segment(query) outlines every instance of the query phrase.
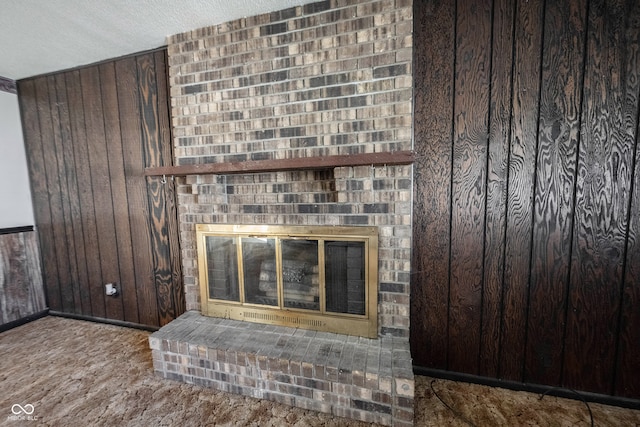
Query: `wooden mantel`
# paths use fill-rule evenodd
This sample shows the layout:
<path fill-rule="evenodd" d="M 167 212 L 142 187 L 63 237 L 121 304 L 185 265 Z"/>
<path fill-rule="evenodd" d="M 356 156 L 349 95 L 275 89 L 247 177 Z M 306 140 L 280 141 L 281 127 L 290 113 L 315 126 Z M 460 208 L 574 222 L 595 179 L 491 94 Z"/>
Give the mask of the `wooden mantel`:
<path fill-rule="evenodd" d="M 374 166 L 387 165 L 405 165 L 414 163 L 415 156 L 413 151 L 399 151 L 395 152 L 367 153 L 358 154 L 294 158 L 286 159 L 250 160 L 239 162 L 217 163 L 156 167 L 145 168 L 145 176 L 176 176 L 218 174 L 234 174 L 302 170 L 315 170 L 339 167 L 360 166 L 370 165 Z"/>

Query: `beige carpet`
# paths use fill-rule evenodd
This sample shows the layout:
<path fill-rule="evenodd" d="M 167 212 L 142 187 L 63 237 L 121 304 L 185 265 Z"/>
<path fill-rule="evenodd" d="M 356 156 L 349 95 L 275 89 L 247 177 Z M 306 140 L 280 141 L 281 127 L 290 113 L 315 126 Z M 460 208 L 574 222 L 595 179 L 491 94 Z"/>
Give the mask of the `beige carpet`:
<path fill-rule="evenodd" d="M 215 426 L 361 426 L 365 424 L 265 401 L 218 392 L 157 378 L 153 376 L 147 332 L 50 316 L 0 334 L 0 426 Z M 432 387 L 459 415 L 454 413 L 440 402 L 431 390 L 431 378 L 417 377 L 416 398 L 416 426 L 590 426 L 589 411 L 583 402 L 547 396 L 540 400 L 539 395 L 436 379 Z M 597 426 L 640 426 L 640 411 L 591 403 L 590 407 Z"/>

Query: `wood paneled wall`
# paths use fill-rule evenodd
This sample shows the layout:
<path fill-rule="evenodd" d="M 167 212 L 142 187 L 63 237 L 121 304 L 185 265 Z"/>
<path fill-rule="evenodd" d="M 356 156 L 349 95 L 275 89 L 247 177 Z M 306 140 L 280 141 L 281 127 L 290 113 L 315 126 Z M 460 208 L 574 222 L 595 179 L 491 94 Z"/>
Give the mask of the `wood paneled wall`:
<path fill-rule="evenodd" d="M 0 325 L 21 320 L 44 311 L 46 307 L 37 237 L 37 233 L 29 226 L 30 230 L 16 230 L 9 232 L 5 229 L 0 230 Z"/>
<path fill-rule="evenodd" d="M 166 72 L 166 50 L 159 50 L 70 71 L 19 81 L 18 87 L 36 218 L 43 260 L 44 280 L 49 308 L 54 311 L 156 326 L 166 324 L 184 311 L 173 181 L 144 177 L 144 167 L 165 166 L 172 164 Z M 116 297 L 105 296 L 105 283 L 116 283 L 120 294 Z"/>
<path fill-rule="evenodd" d="M 414 0 L 415 147 L 418 158 L 415 167 L 414 249 L 413 253 L 411 343 L 415 365 L 521 382 L 558 386 L 640 400 L 640 174 L 638 126 L 640 86 L 640 2 L 633 0 L 606 1 L 602 0 L 480 0 L 476 1 Z"/>

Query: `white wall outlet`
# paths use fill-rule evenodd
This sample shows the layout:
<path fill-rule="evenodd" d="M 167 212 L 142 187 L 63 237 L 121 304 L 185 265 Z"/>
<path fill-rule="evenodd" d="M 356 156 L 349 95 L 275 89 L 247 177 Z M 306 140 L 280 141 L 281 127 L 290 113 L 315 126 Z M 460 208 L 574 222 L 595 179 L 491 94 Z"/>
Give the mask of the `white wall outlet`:
<path fill-rule="evenodd" d="M 116 296 L 117 294 L 117 289 L 115 283 L 109 283 L 105 285 L 106 295 L 109 296 Z"/>

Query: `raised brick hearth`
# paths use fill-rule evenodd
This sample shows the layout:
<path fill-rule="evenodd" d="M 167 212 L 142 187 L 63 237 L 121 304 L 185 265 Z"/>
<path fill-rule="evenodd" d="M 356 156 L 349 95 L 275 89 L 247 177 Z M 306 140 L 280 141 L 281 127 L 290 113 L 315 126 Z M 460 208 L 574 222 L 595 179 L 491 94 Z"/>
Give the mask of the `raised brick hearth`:
<path fill-rule="evenodd" d="M 151 336 L 156 371 L 162 376 L 340 415 L 388 424 L 405 425 L 412 424 L 413 380 L 409 350 L 409 289 L 412 197 L 412 165 L 330 167 L 324 170 L 295 170 L 227 175 L 191 175 L 176 178 L 187 313 Z M 330 0 L 247 18 L 170 37 L 168 45 L 175 166 L 403 151 L 412 150 L 412 0 Z M 378 340 L 201 317 L 196 244 L 196 224 L 376 226 L 379 234 L 378 268 Z"/>
<path fill-rule="evenodd" d="M 153 353 L 154 368 L 157 374 L 166 378 L 223 391 L 271 400 L 290 405 L 360 420 L 388 425 L 410 424 L 413 419 L 414 382 L 408 344 L 406 340 L 390 336 L 372 339 L 224 319 L 205 317 L 194 311 L 190 311 L 152 335 L 150 342 Z"/>

